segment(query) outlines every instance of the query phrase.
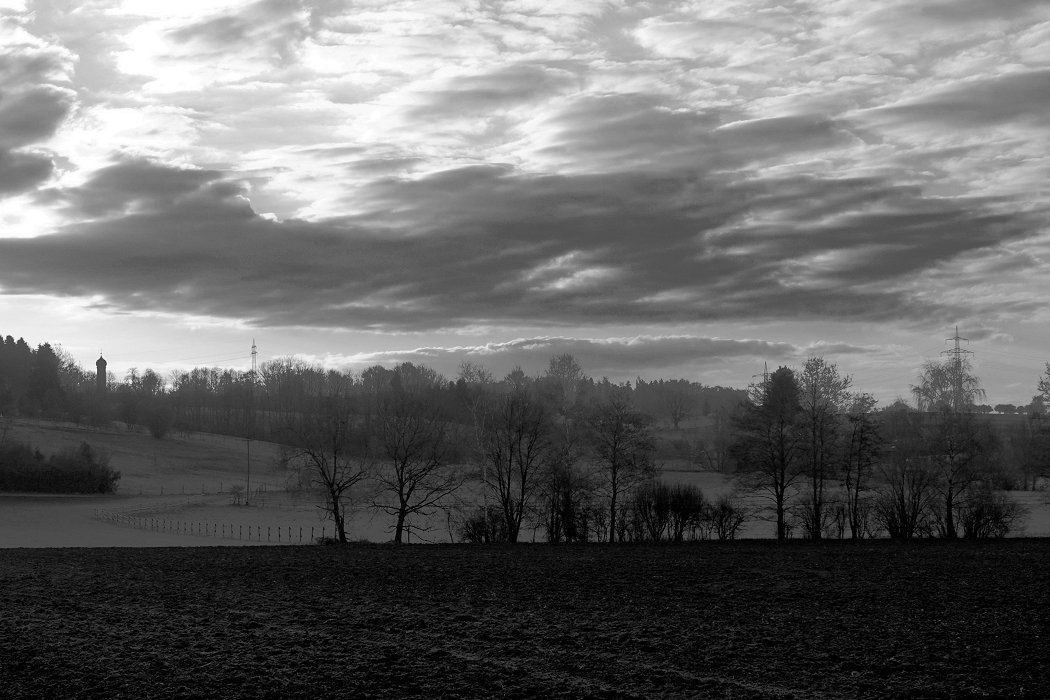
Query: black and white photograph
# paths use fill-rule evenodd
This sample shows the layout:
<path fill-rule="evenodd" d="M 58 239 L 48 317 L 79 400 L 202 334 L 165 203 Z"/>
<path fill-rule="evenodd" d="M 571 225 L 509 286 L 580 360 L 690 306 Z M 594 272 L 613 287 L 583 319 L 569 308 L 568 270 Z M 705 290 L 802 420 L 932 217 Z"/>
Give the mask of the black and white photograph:
<path fill-rule="evenodd" d="M 1050 698 L 1050 0 L 0 0 L 0 698 Z"/>

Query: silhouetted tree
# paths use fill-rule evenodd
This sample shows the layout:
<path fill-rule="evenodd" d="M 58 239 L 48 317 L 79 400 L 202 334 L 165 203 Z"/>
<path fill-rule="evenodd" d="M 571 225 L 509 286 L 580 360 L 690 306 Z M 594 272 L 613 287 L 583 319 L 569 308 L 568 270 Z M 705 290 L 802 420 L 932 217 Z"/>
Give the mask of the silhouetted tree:
<path fill-rule="evenodd" d="M 494 496 L 505 521 L 508 542 L 517 542 L 522 522 L 534 499 L 541 474 L 541 469 L 549 448 L 549 415 L 527 388 L 521 387 L 493 400 L 484 422 L 482 457 L 487 463 L 485 486 Z"/>
<path fill-rule="evenodd" d="M 987 476 L 987 459 L 995 448 L 995 438 L 985 423 L 973 414 L 947 410 L 928 423 L 924 430 L 926 461 L 935 476 L 934 487 L 940 496 L 939 503 L 936 509 L 940 533 L 943 537 L 954 538 L 958 536 L 957 518 L 960 510 L 965 504 L 971 488 Z"/>
<path fill-rule="evenodd" d="M 289 418 L 286 424 L 286 437 L 297 450 L 295 456 L 303 461 L 313 480 L 323 492 L 325 497 L 324 510 L 335 526 L 338 540 L 342 543 L 347 543 L 346 524 L 351 489 L 368 476 L 370 469 L 366 458 L 367 438 L 362 427 L 356 424 L 349 399 L 343 395 L 317 402 L 315 410 L 298 414 Z"/>
<path fill-rule="evenodd" d="M 868 520 L 871 510 L 871 489 L 877 461 L 882 451 L 883 442 L 878 419 L 874 411 L 877 401 L 872 395 L 863 393 L 854 395 L 846 416 L 845 433 L 842 449 L 842 476 L 845 498 L 845 516 L 851 532 L 851 539 L 861 539 L 869 530 Z"/>
<path fill-rule="evenodd" d="M 590 414 L 589 423 L 592 439 L 592 453 L 599 481 L 608 501 L 608 540 L 612 542 L 617 532 L 618 518 L 622 499 L 655 474 L 653 455 L 655 444 L 650 430 L 651 418 L 635 410 L 626 394 L 622 393 L 610 398 L 597 405 Z"/>
<path fill-rule="evenodd" d="M 839 449 L 838 438 L 843 415 L 850 399 L 849 389 L 852 383 L 851 377 L 840 375 L 836 364 L 825 362 L 822 357 L 813 357 L 807 360 L 798 376 L 801 425 L 806 437 L 806 453 L 803 468 L 808 485 L 806 496 L 802 509 L 804 529 L 811 539 L 821 539 L 829 516 L 827 508 L 827 488 L 836 471 L 836 453 Z"/>
<path fill-rule="evenodd" d="M 454 428 L 423 396 L 401 391 L 393 391 L 379 400 L 379 410 L 374 422 L 377 445 L 381 459 L 375 476 L 379 487 L 373 507 L 394 517 L 394 542 L 400 545 L 410 516 L 427 515 L 463 485 L 463 477 L 450 462 L 458 437 Z"/>
<path fill-rule="evenodd" d="M 802 473 L 806 444 L 800 421 L 799 389 L 794 372 L 786 367 L 780 367 L 761 384 L 754 387 L 736 419 L 738 438 L 734 445 L 734 453 L 740 473 L 739 477 L 743 486 L 764 496 L 771 501 L 775 516 L 777 540 L 786 539 L 788 532 L 787 523 L 788 501 Z"/>

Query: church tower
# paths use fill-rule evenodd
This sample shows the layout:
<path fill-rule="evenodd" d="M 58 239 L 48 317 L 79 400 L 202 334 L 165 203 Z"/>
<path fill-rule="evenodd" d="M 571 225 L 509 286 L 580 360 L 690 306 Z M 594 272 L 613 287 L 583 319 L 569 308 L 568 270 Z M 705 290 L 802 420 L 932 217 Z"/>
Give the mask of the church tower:
<path fill-rule="evenodd" d="M 106 391 L 107 387 L 107 362 L 101 355 L 96 362 L 96 388 L 97 392 L 102 393 Z"/>

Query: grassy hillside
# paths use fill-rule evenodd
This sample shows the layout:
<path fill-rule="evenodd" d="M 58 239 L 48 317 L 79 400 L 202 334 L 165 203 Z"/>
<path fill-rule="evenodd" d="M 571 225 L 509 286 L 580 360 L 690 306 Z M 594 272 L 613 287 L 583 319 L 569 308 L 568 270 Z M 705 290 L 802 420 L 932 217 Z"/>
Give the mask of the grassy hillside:
<path fill-rule="evenodd" d="M 731 697 L 735 698 L 1044 697 L 1050 680 L 1045 631 L 1050 628 L 1050 589 L 1043 578 L 1050 567 L 1050 541 L 1011 540 L 979 543 L 813 543 L 736 542 L 657 547 L 316 547 L 212 549 L 0 550 L 0 686 L 9 698 L 70 697 L 504 697 Z"/>
<path fill-rule="evenodd" d="M 249 445 L 244 439 L 202 433 L 176 434 L 158 441 L 142 428 L 129 429 L 113 427 L 97 428 L 65 423 L 23 420 L 12 420 L 6 438 L 28 442 L 46 454 L 73 448 L 86 441 L 99 451 L 109 455 L 111 465 L 122 473 L 118 491 L 126 496 L 140 493 L 152 495 L 202 492 L 215 493 L 235 483 L 245 484 L 249 464 Z M 282 487 L 286 475 L 277 468 L 278 445 L 253 440 L 250 447 L 250 464 L 253 477 L 259 482 Z"/>

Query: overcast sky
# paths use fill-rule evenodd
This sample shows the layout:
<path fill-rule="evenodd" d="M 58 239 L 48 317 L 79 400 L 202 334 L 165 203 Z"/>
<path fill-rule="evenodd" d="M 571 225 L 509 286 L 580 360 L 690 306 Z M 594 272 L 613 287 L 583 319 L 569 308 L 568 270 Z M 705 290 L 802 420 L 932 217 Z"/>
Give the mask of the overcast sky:
<path fill-rule="evenodd" d="M 1028 402 L 1050 353 L 1050 6 L 1048 0 L 697 0 L 693 2 L 496 2 L 101 0 L 82 2 L 0 2 L 0 333 L 59 343 L 88 367 L 102 351 L 120 378 L 129 366 L 168 369 L 201 365 L 247 367 L 253 337 L 261 360 L 290 355 L 342 368 L 414 360 L 453 376 L 461 359 L 482 363 L 501 376 L 516 365 L 539 374 L 552 354 L 571 351 L 592 377 L 673 377 L 742 388 L 760 371 L 821 354 L 885 401 L 906 394 L 923 360 L 937 359 L 958 325 L 991 401 Z"/>

